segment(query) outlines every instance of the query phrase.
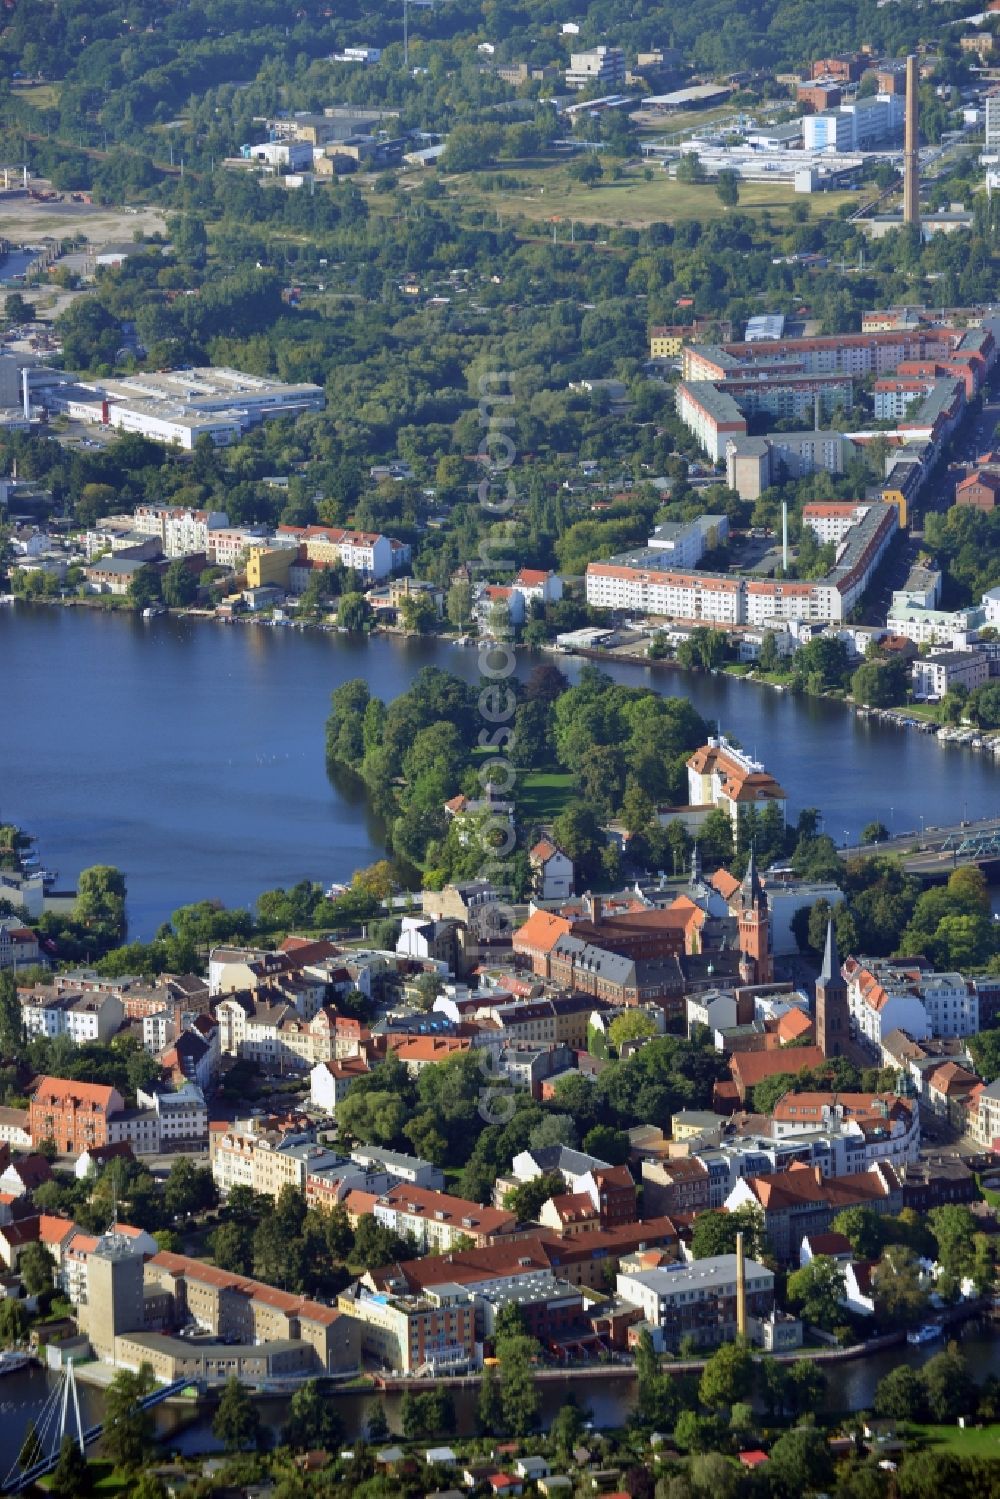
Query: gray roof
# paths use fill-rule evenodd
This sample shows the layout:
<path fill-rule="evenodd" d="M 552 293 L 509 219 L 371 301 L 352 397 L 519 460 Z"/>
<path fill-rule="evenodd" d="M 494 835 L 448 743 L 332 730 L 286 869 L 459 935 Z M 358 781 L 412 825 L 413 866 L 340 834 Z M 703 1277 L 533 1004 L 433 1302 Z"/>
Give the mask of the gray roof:
<path fill-rule="evenodd" d="M 543 1173 L 555 1170 L 565 1171 L 572 1175 L 582 1175 L 593 1169 L 609 1169 L 609 1163 L 586 1153 L 561 1145 L 554 1145 L 531 1150 L 528 1153 Z"/>

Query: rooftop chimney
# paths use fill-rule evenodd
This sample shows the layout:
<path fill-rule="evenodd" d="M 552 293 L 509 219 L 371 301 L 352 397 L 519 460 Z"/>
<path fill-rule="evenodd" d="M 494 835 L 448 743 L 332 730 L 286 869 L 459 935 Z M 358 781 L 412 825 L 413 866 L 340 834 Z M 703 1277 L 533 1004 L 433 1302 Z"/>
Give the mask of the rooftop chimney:
<path fill-rule="evenodd" d="M 916 55 L 910 54 L 906 60 L 906 83 L 903 173 L 903 222 L 920 228 L 918 127 L 919 119 L 918 92 L 918 61 Z"/>

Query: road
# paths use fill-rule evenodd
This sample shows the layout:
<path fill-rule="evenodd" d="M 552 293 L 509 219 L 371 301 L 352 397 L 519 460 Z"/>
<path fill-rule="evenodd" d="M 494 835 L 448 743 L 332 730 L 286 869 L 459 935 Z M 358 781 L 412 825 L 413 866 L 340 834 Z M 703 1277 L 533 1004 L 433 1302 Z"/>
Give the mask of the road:
<path fill-rule="evenodd" d="M 924 538 L 919 519 L 930 511 L 945 511 L 953 505 L 955 484 L 962 475 L 957 470 L 958 466 L 970 463 L 992 448 L 994 430 L 1000 422 L 1000 394 L 987 399 L 974 421 L 965 423 L 953 441 L 950 462 L 940 467 L 930 489 L 922 494 L 914 509 L 909 532 L 900 534 L 891 549 L 863 603 L 863 623 L 883 625 L 891 605 L 893 592 L 903 589 L 910 571 L 924 548 Z"/>
<path fill-rule="evenodd" d="M 895 834 L 888 839 L 875 844 L 854 845 L 840 850 L 841 856 L 847 861 L 868 857 L 875 853 L 901 855 L 909 854 L 916 843 L 922 853 L 935 854 L 941 852 L 943 844 L 951 839 L 972 837 L 979 833 L 1000 834 L 1000 815 L 992 817 L 971 820 L 959 825 L 947 827 L 928 826 Z M 949 861 L 953 855 L 950 848 L 943 851 Z"/>

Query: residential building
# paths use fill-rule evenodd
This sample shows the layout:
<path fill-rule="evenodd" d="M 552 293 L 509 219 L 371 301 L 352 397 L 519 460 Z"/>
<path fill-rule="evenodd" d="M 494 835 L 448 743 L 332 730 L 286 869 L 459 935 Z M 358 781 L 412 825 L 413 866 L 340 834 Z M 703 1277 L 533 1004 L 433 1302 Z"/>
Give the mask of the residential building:
<path fill-rule="evenodd" d="M 228 527 L 229 519 L 225 512 L 198 510 L 182 507 L 139 505 L 134 514 L 135 529 L 142 534 L 155 537 L 160 541 L 164 555 L 173 559 L 195 554 L 208 554 L 210 549 L 210 535 L 213 530 Z"/>
<path fill-rule="evenodd" d="M 695 567 L 700 563 L 706 550 L 724 545 L 729 535 L 728 517 L 723 514 L 711 515 L 705 514 L 692 521 L 663 523 L 657 526 L 648 540 L 648 549 L 661 553 L 663 564 L 680 569 Z"/>
<path fill-rule="evenodd" d="M 304 527 L 279 525 L 276 535 L 278 540 L 297 539 L 308 561 L 327 566 L 339 565 L 357 571 L 366 582 L 379 582 L 409 564 L 410 548 L 378 533 L 362 533 L 339 527 L 312 525 Z"/>
<path fill-rule="evenodd" d="M 517 1226 L 516 1214 L 494 1208 L 489 1208 L 446 1194 L 407 1184 L 400 1184 L 377 1199 L 370 1209 L 377 1222 L 402 1235 L 411 1235 L 426 1252 L 443 1252 L 469 1241 L 478 1246 L 489 1245 L 499 1236 L 513 1233 Z M 345 1203 L 350 1215 L 353 1194 L 349 1194 Z"/>
<path fill-rule="evenodd" d="M 639 1308 L 658 1352 L 679 1353 L 682 1339 L 689 1339 L 702 1348 L 736 1340 L 738 1256 L 731 1254 L 699 1259 L 686 1266 L 617 1273 L 616 1283 L 617 1297 Z M 774 1273 L 749 1257 L 744 1263 L 747 1316 L 766 1319 L 774 1310 Z"/>
<path fill-rule="evenodd" d="M 340 1294 L 337 1306 L 361 1325 L 361 1351 L 364 1367 L 407 1375 L 419 1374 L 432 1375 L 461 1372 L 476 1366 L 476 1307 L 473 1298 L 455 1286 L 435 1288 L 418 1295 L 373 1293 L 360 1282 Z"/>
<path fill-rule="evenodd" d="M 106 1145 L 111 1139 L 110 1120 L 124 1111 L 124 1100 L 116 1088 L 44 1076 L 38 1082 L 31 1097 L 29 1108 L 29 1126 L 33 1143 L 37 1144 L 44 1140 L 53 1140 L 61 1153 L 74 1155 L 96 1145 Z"/>
<path fill-rule="evenodd" d="M 310 1101 L 313 1106 L 332 1114 L 359 1076 L 365 1076 L 369 1070 L 367 1061 L 362 1057 L 318 1062 L 310 1071 Z"/>
<path fill-rule="evenodd" d="M 976 1034 L 979 1028 L 979 1001 L 975 985 L 958 973 L 935 973 L 922 964 L 899 960 L 862 960 L 850 957 L 843 968 L 854 1031 L 857 1037 L 878 1048 L 893 1031 L 900 1030 L 918 1041 L 930 1036 L 959 1038 Z"/>
<path fill-rule="evenodd" d="M 956 687 L 962 687 L 971 692 L 987 683 L 990 675 L 988 654 L 975 650 L 937 651 L 928 656 L 915 659 L 912 666 L 913 691 L 916 698 L 939 699 Z"/>
<path fill-rule="evenodd" d="M 562 598 L 563 586 L 561 577 L 555 571 L 521 568 L 513 580 L 512 587 L 521 595 L 528 606 L 535 602 L 545 604 L 557 602 Z"/>
<path fill-rule="evenodd" d="M 902 1190 L 899 1177 L 891 1165 L 880 1161 L 871 1170 L 844 1177 L 824 1177 L 818 1167 L 794 1165 L 785 1171 L 742 1179 L 732 1190 L 724 1205 L 730 1211 L 747 1206 L 762 1213 L 764 1230 L 775 1255 L 782 1261 L 798 1263 L 801 1242 L 804 1236 L 827 1231 L 835 1215 L 847 1207 L 864 1206 L 880 1214 L 895 1216 L 902 1208 Z"/>
<path fill-rule="evenodd" d="M 818 1045 L 806 1045 L 788 1049 L 780 1047 L 771 1050 L 735 1052 L 730 1059 L 730 1068 L 740 1102 L 746 1104 L 752 1097 L 753 1088 L 762 1081 L 772 1076 L 822 1066 L 824 1056 Z"/>
<path fill-rule="evenodd" d="M 602 45 L 584 52 L 572 53 L 570 64 L 565 73 L 566 85 L 571 90 L 595 89 L 604 94 L 617 93 L 625 84 L 625 54 L 620 47 Z"/>
<path fill-rule="evenodd" d="M 531 848 L 529 857 L 534 879 L 536 897 L 543 901 L 566 900 L 573 894 L 574 868 L 572 860 L 556 845 L 550 839 L 542 839 Z"/>
<path fill-rule="evenodd" d="M 47 1037 L 66 1036 L 75 1044 L 107 1044 L 121 1027 L 124 1019 L 124 1005 L 115 993 L 55 991 L 50 986 L 36 985 L 30 989 L 19 991 L 22 1021 L 28 1037 L 41 1036 Z"/>

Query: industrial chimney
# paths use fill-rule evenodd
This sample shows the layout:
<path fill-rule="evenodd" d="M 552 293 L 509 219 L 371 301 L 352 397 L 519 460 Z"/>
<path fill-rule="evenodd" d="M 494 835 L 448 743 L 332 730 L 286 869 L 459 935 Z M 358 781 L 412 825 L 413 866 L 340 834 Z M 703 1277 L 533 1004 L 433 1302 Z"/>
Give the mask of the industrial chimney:
<path fill-rule="evenodd" d="M 738 1232 L 736 1236 L 736 1325 L 737 1337 L 743 1341 L 747 1338 L 746 1282 L 744 1244 L 743 1232 Z"/>
<path fill-rule="evenodd" d="M 782 566 L 784 574 L 787 576 L 789 562 L 788 551 L 788 508 L 787 501 L 782 501 Z"/>
<path fill-rule="evenodd" d="M 906 60 L 906 83 L 903 173 L 903 222 L 920 228 L 919 187 L 918 100 L 918 71 L 916 54 L 909 54 Z"/>

